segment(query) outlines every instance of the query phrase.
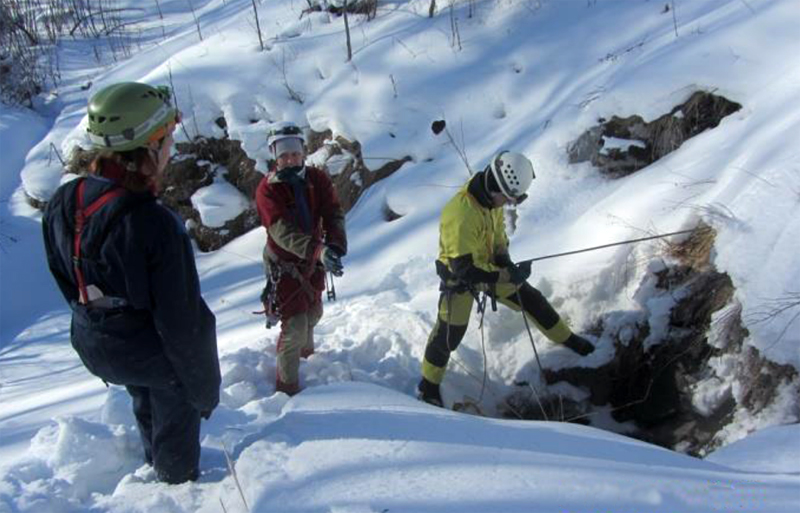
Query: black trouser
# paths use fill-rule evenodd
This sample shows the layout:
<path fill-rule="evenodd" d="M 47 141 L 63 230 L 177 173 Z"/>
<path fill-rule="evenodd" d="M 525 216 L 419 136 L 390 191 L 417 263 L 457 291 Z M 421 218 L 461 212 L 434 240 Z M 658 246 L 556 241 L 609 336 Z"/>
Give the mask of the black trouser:
<path fill-rule="evenodd" d="M 466 333 L 474 299 L 470 292 L 460 291 L 455 292 L 445 289 L 440 295 L 437 320 L 428 340 L 422 367 L 422 376 L 434 384 L 441 384 L 451 352 L 457 348 Z M 499 283 L 495 288 L 496 300 L 516 311 L 523 310 L 527 316 L 547 338 L 556 343 L 563 343 L 571 333 L 570 329 L 563 321 L 541 292 L 527 283 L 522 284 L 518 291 L 511 283 Z"/>
<path fill-rule="evenodd" d="M 154 466 L 159 480 L 168 483 L 175 484 L 197 479 L 199 472 L 200 445 L 199 441 L 200 429 L 200 414 L 187 400 L 182 390 L 178 388 L 159 388 L 127 385 L 126 388 L 133 400 L 133 411 L 136 418 L 144 449 L 146 461 Z"/>

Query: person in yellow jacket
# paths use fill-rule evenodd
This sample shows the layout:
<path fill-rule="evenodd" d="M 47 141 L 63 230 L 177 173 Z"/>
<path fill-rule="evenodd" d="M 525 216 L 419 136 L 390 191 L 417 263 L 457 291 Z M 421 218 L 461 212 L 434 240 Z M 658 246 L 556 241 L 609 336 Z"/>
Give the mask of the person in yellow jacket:
<path fill-rule="evenodd" d="M 543 295 L 526 281 L 531 271 L 530 262 L 514 264 L 510 257 L 502 207 L 507 204 L 518 204 L 527 197 L 527 191 L 535 177 L 533 166 L 524 155 L 501 150 L 484 170 L 475 174 L 444 207 L 440 221 L 439 256 L 435 264 L 441 280 L 437 321 L 428 339 L 422 364 L 422 378 L 418 386 L 419 398 L 434 405 L 443 406 L 440 388 L 452 350 L 456 350 L 466 331 L 474 299 L 479 292 L 486 292 L 498 301 L 516 311 L 523 310 L 527 316 L 550 341 L 563 345 L 582 356 L 594 352 L 594 346 L 587 340 L 573 333 Z"/>

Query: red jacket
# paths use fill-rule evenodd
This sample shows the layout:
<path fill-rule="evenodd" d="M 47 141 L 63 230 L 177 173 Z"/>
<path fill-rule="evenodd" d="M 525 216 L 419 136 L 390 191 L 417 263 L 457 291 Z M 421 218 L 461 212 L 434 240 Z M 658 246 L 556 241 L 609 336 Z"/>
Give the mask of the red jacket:
<path fill-rule="evenodd" d="M 305 181 L 300 187 L 305 195 L 310 223 L 307 229 L 303 225 L 301 202 L 297 201 L 294 185 L 280 179 L 276 171 L 271 171 L 261 180 L 255 194 L 257 208 L 262 224 L 267 229 L 267 252 L 269 260 L 285 264 L 293 264 L 313 288 L 320 291 L 324 288 L 324 274 L 318 264 L 323 245 L 333 246 L 342 256 L 347 252 L 347 242 L 345 228 L 345 216 L 330 178 L 325 171 L 312 167 L 305 167 Z M 306 294 L 293 294 L 301 284 L 295 280 L 282 278 L 278 284 L 279 300 L 293 299 L 280 306 L 282 317 L 305 310 L 320 297 L 301 300 Z"/>

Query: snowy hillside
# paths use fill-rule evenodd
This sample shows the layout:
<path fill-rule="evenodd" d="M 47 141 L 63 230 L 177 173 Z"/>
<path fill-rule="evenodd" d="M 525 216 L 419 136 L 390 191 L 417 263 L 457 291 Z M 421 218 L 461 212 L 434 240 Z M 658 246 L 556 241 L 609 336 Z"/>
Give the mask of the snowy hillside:
<path fill-rule="evenodd" d="M 621 1 L 545 0 L 477 1 L 444 6 L 430 19 L 427 0 L 379 2 L 375 19 L 350 15 L 353 58 L 348 63 L 343 18 L 291 1 L 193 0 L 194 16 L 183 0 L 154 3 L 117 1 L 136 28 L 131 57 L 114 62 L 99 40 L 66 38 L 58 49 L 63 80 L 57 92 L 37 99 L 36 112 L 0 105 L 0 511 L 327 511 L 336 512 L 433 511 L 792 511 L 800 508 L 800 330 L 800 244 L 800 66 L 796 58 L 800 8 L 794 0 Z M 141 463 L 141 450 L 125 390 L 107 387 L 87 373 L 69 344 L 69 312 L 46 269 L 40 232 L 40 213 L 28 200 L 46 201 L 63 178 L 59 158 L 84 142 L 86 98 L 106 85 L 125 79 L 173 85 L 186 121 L 177 138 L 222 137 L 219 117 L 260 171 L 266 170 L 266 128 L 284 119 L 361 142 L 367 166 L 410 155 L 413 160 L 366 191 L 346 218 L 351 250 L 317 333 L 318 352 L 300 367 L 305 391 L 292 399 L 274 393 L 276 328 L 265 330 L 259 311 L 265 231 L 257 228 L 214 252 L 196 254 L 204 296 L 217 317 L 223 384 L 221 405 L 204 425 L 201 481 L 172 488 L 156 483 L 152 470 Z M 739 310 L 746 332 L 742 347 L 783 372 L 760 409 L 744 407 L 750 390 L 741 378 L 741 363 L 728 353 L 709 358 L 707 377 L 693 385 L 692 406 L 702 412 L 733 402 L 735 408 L 713 440 L 722 447 L 704 461 L 608 432 L 630 429 L 601 404 L 583 425 L 483 418 L 436 409 L 413 400 L 422 352 L 435 319 L 438 281 L 434 271 L 440 209 L 461 184 L 475 171 L 501 147 L 528 154 L 537 172 L 530 199 L 520 206 L 511 240 L 512 258 L 530 258 L 707 224 L 716 232 L 710 264 L 730 277 L 734 297 L 714 318 Z M 654 275 L 673 264 L 659 243 L 642 243 L 538 262 L 531 280 L 578 331 L 591 331 L 599 350 L 583 360 L 533 334 L 545 370 L 598 369 L 613 360 L 620 331 L 644 319 L 651 330 L 642 344 L 657 344 L 667 337 L 675 297 L 657 293 Z M 521 316 L 503 309 L 487 315 L 481 332 L 477 313 L 442 385 L 447 405 L 469 399 L 489 416 L 499 415 L 508 394 L 532 390 L 584 401 L 588 392 L 566 383 L 548 384 L 538 367 Z M 568 164 L 567 147 L 602 119 L 635 115 L 657 119 L 701 89 L 742 104 L 742 108 L 645 169 L 618 180 L 603 176 L 588 163 Z M 247 206 L 248 198 L 218 183 L 192 200 L 217 225 Z M 708 343 L 722 345 L 724 319 L 709 328 Z M 256 4 L 265 47 L 261 52 L 252 11 Z M 432 134 L 431 121 L 446 119 L 449 133 Z M 402 217 L 386 223 L 386 207 Z"/>

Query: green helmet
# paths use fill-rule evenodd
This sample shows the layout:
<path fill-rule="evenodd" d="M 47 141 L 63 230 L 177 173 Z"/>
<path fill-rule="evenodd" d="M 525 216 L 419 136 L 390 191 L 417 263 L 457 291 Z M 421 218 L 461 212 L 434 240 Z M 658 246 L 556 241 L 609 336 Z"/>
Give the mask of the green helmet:
<path fill-rule="evenodd" d="M 176 122 L 179 114 L 172 104 L 170 88 L 165 86 L 154 87 L 146 84 L 134 82 L 125 82 L 108 86 L 94 95 L 88 103 L 88 133 L 93 145 L 97 148 L 115 151 L 126 151 L 145 146 L 152 140 L 157 140 L 164 136 L 157 132 L 170 123 Z"/>

